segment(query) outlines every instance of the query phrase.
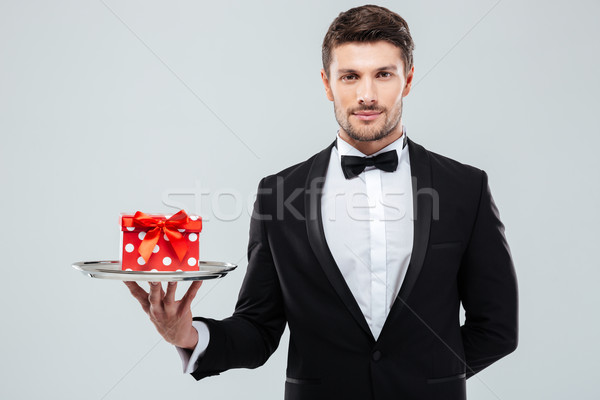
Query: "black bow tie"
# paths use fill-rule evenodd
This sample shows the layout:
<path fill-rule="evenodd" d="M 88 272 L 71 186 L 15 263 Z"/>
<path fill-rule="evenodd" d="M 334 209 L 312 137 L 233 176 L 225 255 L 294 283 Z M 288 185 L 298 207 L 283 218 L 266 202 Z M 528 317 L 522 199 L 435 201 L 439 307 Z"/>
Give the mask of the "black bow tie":
<path fill-rule="evenodd" d="M 374 157 L 365 157 L 342 155 L 341 158 L 341 166 L 346 179 L 350 179 L 356 177 L 364 170 L 366 166 L 373 166 L 387 172 L 392 172 L 396 170 L 398 165 L 398 156 L 396 150 L 392 150 L 380 154 Z"/>

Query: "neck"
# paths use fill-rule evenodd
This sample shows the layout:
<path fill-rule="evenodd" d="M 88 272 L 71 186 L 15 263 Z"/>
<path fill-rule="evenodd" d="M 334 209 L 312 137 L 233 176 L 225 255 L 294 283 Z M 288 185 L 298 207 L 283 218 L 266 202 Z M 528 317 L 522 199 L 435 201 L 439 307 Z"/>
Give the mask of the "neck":
<path fill-rule="evenodd" d="M 373 154 L 387 146 L 398 139 L 402 137 L 402 125 L 400 121 L 397 129 L 385 137 L 381 139 L 372 141 L 359 141 L 352 139 L 341 127 L 339 133 L 342 140 L 343 140 L 367 156 Z"/>

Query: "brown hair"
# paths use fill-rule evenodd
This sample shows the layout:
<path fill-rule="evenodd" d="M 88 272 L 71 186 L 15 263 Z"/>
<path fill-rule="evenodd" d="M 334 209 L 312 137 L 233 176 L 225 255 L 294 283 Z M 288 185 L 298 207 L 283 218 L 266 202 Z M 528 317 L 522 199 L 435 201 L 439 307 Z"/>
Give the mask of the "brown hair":
<path fill-rule="evenodd" d="M 366 5 L 353 8 L 339 14 L 337 18 L 332 22 L 325 36 L 322 47 L 322 62 L 327 77 L 329 78 L 332 50 L 339 45 L 350 42 L 373 42 L 381 40 L 387 41 L 400 49 L 404 64 L 406 76 L 413 65 L 413 55 L 414 43 L 410 34 L 408 25 L 402 17 L 386 8 L 375 5 Z"/>

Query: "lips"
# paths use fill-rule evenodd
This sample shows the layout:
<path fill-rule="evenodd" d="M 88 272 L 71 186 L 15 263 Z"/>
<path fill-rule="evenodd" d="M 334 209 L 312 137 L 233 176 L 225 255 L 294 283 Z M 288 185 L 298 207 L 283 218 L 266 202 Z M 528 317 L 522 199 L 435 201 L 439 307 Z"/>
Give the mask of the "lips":
<path fill-rule="evenodd" d="M 372 111 L 363 111 L 359 112 L 353 113 L 359 120 L 365 120 L 365 121 L 369 120 L 373 120 L 377 118 L 381 113 L 382 112 Z"/>

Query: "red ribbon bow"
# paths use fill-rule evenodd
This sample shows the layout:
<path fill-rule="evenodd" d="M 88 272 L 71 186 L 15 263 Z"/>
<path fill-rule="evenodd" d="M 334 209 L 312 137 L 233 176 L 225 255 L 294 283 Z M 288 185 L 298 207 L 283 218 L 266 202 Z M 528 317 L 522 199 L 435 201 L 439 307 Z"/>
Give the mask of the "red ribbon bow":
<path fill-rule="evenodd" d="M 183 209 L 166 220 L 150 216 L 140 211 L 136 212 L 133 218 L 133 224 L 139 227 L 152 229 L 147 232 L 138 249 L 139 253 L 146 263 L 149 259 L 162 233 L 166 234 L 178 258 L 181 262 L 187 251 L 187 246 L 183 234 L 177 229 L 183 229 L 189 221 L 189 217 Z"/>

